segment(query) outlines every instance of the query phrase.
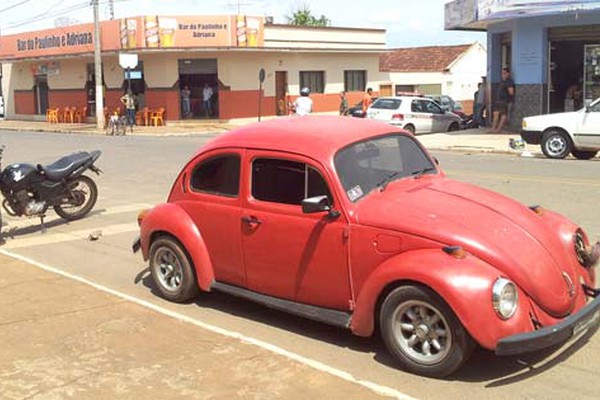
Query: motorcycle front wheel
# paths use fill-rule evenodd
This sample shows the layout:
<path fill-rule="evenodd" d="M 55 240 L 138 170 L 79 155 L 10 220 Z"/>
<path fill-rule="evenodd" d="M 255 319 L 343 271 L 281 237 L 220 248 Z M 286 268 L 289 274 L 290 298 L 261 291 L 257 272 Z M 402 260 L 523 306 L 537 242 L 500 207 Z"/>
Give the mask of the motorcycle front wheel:
<path fill-rule="evenodd" d="M 97 200 L 98 192 L 97 186 L 93 180 L 85 175 L 81 175 L 68 182 L 68 190 L 60 200 L 58 204 L 55 204 L 53 208 L 58 215 L 64 219 L 71 221 L 83 218 L 92 210 Z"/>

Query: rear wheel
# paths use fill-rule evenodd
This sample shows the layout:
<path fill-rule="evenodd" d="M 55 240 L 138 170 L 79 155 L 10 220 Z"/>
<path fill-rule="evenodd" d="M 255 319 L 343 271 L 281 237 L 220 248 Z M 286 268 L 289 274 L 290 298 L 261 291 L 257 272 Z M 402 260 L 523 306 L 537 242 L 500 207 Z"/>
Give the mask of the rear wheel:
<path fill-rule="evenodd" d="M 165 298 L 170 301 L 181 303 L 191 300 L 197 296 L 199 292 L 195 273 L 191 263 L 183 247 L 178 241 L 166 235 L 155 240 L 150 247 L 150 269 L 153 280 L 161 295 Z"/>
<path fill-rule="evenodd" d="M 571 140 L 568 134 L 561 130 L 552 129 L 546 132 L 542 135 L 541 146 L 543 152 L 546 157 L 556 159 L 563 159 L 571 152 L 572 146 Z"/>
<path fill-rule="evenodd" d="M 596 151 L 585 151 L 573 150 L 572 149 L 571 154 L 578 159 L 583 160 L 588 160 L 595 157 L 596 156 L 598 152 Z"/>
<path fill-rule="evenodd" d="M 98 192 L 97 186 L 93 180 L 85 175 L 81 175 L 67 182 L 68 190 L 61 198 L 58 203 L 53 206 L 56 213 L 62 218 L 70 221 L 82 218 L 88 214 L 93 208 L 97 200 Z"/>
<path fill-rule="evenodd" d="M 415 127 L 413 125 L 409 124 L 407 125 L 403 128 L 403 129 L 409 132 L 414 135 L 415 133 Z"/>
<path fill-rule="evenodd" d="M 429 289 L 419 286 L 403 286 L 395 289 L 387 296 L 382 305 L 380 312 L 380 325 L 382 337 L 390 353 L 405 370 L 421 375 L 433 377 L 444 377 L 455 371 L 468 360 L 474 348 L 474 342 L 448 305 L 437 295 Z"/>

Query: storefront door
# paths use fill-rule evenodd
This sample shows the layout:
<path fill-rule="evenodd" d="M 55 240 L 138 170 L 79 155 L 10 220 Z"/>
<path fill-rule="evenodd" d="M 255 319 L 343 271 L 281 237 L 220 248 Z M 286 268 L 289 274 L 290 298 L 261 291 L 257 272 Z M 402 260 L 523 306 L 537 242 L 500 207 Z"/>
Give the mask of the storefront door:
<path fill-rule="evenodd" d="M 275 80 L 276 94 L 277 110 L 276 108 L 277 115 L 287 115 L 287 101 L 286 97 L 288 89 L 287 76 L 287 71 L 276 71 Z"/>
<path fill-rule="evenodd" d="M 47 109 L 49 105 L 48 96 L 48 92 L 47 75 L 35 75 L 34 80 L 34 105 L 35 113 L 39 115 L 45 114 Z"/>

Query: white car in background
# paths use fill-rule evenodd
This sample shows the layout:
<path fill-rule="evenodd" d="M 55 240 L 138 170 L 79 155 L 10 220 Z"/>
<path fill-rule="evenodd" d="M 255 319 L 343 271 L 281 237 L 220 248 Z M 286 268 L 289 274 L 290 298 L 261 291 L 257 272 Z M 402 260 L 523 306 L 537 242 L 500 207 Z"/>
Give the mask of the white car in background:
<path fill-rule="evenodd" d="M 521 136 L 526 143 L 533 144 L 539 144 L 545 156 L 554 159 L 561 159 L 570 154 L 577 158 L 586 160 L 595 157 L 600 149 L 600 98 L 578 111 L 534 116 L 523 118 Z"/>
<path fill-rule="evenodd" d="M 460 117 L 452 112 L 444 111 L 441 106 L 434 101 L 428 98 L 415 96 L 395 96 L 393 97 L 380 97 L 370 105 L 367 111 L 367 118 L 386 122 L 404 129 L 414 134 L 455 131 L 460 129 Z"/>

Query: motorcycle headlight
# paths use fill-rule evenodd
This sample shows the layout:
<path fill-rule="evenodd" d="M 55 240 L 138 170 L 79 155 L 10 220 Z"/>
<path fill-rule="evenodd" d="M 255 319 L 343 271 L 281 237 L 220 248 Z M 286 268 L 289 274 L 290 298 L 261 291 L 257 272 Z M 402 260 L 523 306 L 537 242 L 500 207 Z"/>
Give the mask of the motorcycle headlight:
<path fill-rule="evenodd" d="M 505 278 L 498 278 L 494 284 L 492 290 L 492 301 L 494 309 L 501 318 L 506 320 L 512 317 L 516 311 L 518 300 L 518 294 L 516 286 L 509 280 Z"/>

